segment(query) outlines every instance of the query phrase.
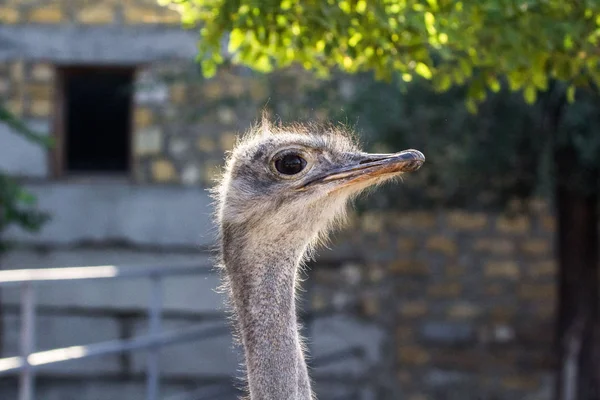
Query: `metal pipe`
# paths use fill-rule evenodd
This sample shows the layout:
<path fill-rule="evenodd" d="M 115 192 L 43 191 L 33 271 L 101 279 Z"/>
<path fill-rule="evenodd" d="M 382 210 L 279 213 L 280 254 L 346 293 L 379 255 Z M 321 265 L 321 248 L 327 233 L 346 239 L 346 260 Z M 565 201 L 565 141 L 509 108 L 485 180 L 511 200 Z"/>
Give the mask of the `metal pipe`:
<path fill-rule="evenodd" d="M 20 354 L 23 361 L 23 367 L 20 372 L 19 395 L 19 400 L 33 400 L 35 391 L 34 371 L 29 362 L 29 356 L 33 353 L 35 346 L 35 289 L 32 282 L 27 282 L 22 284 L 21 293 L 21 303 L 22 307 L 21 312 L 20 345 Z"/>
<path fill-rule="evenodd" d="M 39 282 L 81 280 L 114 279 L 117 278 L 141 278 L 155 276 L 198 275 L 212 274 L 214 271 L 210 265 L 203 265 L 196 264 L 173 267 L 159 266 L 146 268 L 142 268 L 138 266 L 117 266 L 113 265 L 57 268 L 6 270 L 0 271 L 0 286 L 9 286 L 26 282 Z"/>
<path fill-rule="evenodd" d="M 160 335 L 161 329 L 162 294 L 162 283 L 161 278 L 157 275 L 151 276 L 150 299 L 148 309 L 149 327 L 148 334 L 152 336 Z M 147 360 L 146 380 L 147 394 L 147 400 L 157 400 L 160 392 L 160 375 L 159 367 L 160 347 L 155 346 L 148 349 Z"/>
<path fill-rule="evenodd" d="M 127 351 L 146 349 L 156 346 L 163 346 L 190 341 L 207 339 L 224 335 L 229 334 L 230 331 L 228 325 L 208 328 L 197 326 L 164 333 L 156 336 L 144 336 L 126 340 L 116 340 L 80 346 L 74 346 L 38 352 L 29 355 L 29 368 L 34 370 L 42 366 L 53 364 L 66 361 L 84 359 L 99 356 L 114 354 Z M 25 367 L 25 362 L 23 357 L 10 357 L 0 359 L 0 376 L 16 371 L 22 371 Z"/>

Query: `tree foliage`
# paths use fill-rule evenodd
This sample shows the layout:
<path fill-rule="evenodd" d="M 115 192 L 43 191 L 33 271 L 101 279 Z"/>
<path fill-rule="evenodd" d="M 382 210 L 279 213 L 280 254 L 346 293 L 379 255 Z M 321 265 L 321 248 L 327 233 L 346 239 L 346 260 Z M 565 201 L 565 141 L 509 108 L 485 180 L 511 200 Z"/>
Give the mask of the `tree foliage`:
<path fill-rule="evenodd" d="M 530 132 L 521 126 L 522 135 L 511 135 L 492 126 L 485 130 L 509 139 L 507 148 L 490 147 L 489 134 L 462 136 L 466 143 L 446 149 L 468 149 L 472 143 L 487 141 L 491 151 L 477 153 L 471 149 L 462 155 L 488 166 L 492 155 L 504 154 L 516 161 L 513 172 L 518 173 L 524 160 L 527 172 L 542 159 L 538 143 L 549 147 L 550 162 L 554 169 L 554 198 L 556 202 L 558 273 L 557 375 L 555 393 L 557 399 L 590 399 L 600 393 L 597 355 L 600 351 L 597 340 L 598 330 L 598 214 L 600 163 L 600 137 L 597 133 L 600 78 L 600 2 L 596 0 L 383 0 L 379 1 L 355 0 L 267 0 L 259 2 L 244 0 L 161 0 L 176 3 L 186 24 L 200 27 L 199 58 L 205 75 L 211 76 L 225 59 L 265 72 L 296 64 L 325 76 L 336 70 L 352 73 L 373 71 L 378 79 L 392 80 L 398 76 L 407 83 L 417 75 L 432 82 L 438 93 L 465 86 L 467 110 L 474 112 L 485 102 L 489 92 L 501 92 L 505 85 L 511 92 L 520 92 L 526 102 L 540 108 L 540 114 Z M 496 104 L 493 113 L 503 112 L 507 119 L 528 122 Z M 438 160 L 444 149 L 436 148 L 429 158 Z M 469 168 L 464 176 L 477 176 L 477 170 Z M 228 53 L 221 50 L 224 40 L 228 45 Z M 471 188 L 473 181 L 469 181 L 462 185 Z M 434 146 L 442 142 L 437 135 Z M 495 173 L 488 180 L 499 179 Z"/>
<path fill-rule="evenodd" d="M 225 60 L 221 45 L 226 38 L 233 61 L 263 72 L 296 64 L 326 77 L 334 68 L 351 73 L 374 70 L 377 78 L 391 79 L 394 74 L 400 74 L 405 81 L 410 81 L 415 74 L 430 79 L 437 90 L 444 91 L 455 85 L 469 84 L 467 106 L 472 111 L 485 99 L 487 90 L 497 92 L 501 89 L 500 77 L 506 77 L 511 91 L 522 90 L 525 101 L 535 103 L 538 92 L 547 90 L 550 80 L 554 79 L 568 83 L 567 94 L 570 100 L 574 99 L 576 87 L 600 86 L 600 73 L 598 69 L 600 36 L 600 2 L 593 0 L 493 0 L 471 1 L 437 0 L 385 0 L 374 2 L 363 0 L 329 0 L 325 1 L 267 0 L 259 2 L 243 0 L 161 0 L 180 10 L 183 22 L 189 26 L 200 26 L 199 57 L 205 74 L 211 76 Z"/>
<path fill-rule="evenodd" d="M 18 180 L 0 171 L 0 233 L 11 225 L 17 225 L 26 230 L 31 231 L 37 231 L 49 219 L 49 215 L 45 211 L 40 211 L 37 207 L 37 199 L 18 182 Z M 22 121 L 17 118 L 6 109 L 0 105 L 0 123 L 5 124 L 9 127 L 11 131 L 41 146 L 48 147 L 52 145 L 52 141 L 47 137 L 39 134 L 31 130 Z M 2 250 L 2 246 L 0 242 L 0 251 Z"/>

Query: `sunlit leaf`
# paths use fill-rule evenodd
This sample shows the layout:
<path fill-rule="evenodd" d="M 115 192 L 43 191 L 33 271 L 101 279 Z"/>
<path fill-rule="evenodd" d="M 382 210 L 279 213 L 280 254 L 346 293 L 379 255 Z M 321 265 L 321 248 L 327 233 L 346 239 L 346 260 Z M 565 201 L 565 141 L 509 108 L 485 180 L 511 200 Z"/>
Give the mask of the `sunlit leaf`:
<path fill-rule="evenodd" d="M 201 62 L 201 66 L 203 74 L 208 78 L 212 77 L 216 74 L 217 68 L 216 63 L 211 59 L 206 59 Z"/>
<path fill-rule="evenodd" d="M 434 15 L 430 12 L 426 12 L 424 15 L 426 29 L 430 35 L 434 35 L 437 31 L 435 27 L 435 19 Z"/>
<path fill-rule="evenodd" d="M 351 57 L 346 56 L 343 60 L 343 64 L 344 68 L 349 69 L 352 67 L 353 62 Z"/>
<path fill-rule="evenodd" d="M 315 48 L 317 52 L 321 52 L 325 49 L 325 45 L 326 45 L 325 41 L 321 39 L 316 44 Z"/>
<path fill-rule="evenodd" d="M 357 32 L 351 36 L 348 41 L 349 46 L 354 47 L 360 42 L 363 36 L 362 33 L 358 32 Z"/>
<path fill-rule="evenodd" d="M 228 51 L 232 53 L 238 50 L 244 40 L 246 35 L 245 34 L 241 29 L 234 29 L 231 33 L 228 47 Z"/>
<path fill-rule="evenodd" d="M 365 12 L 367 7 L 367 3 L 366 0 L 359 0 L 356 5 L 356 11 L 361 14 Z"/>
<path fill-rule="evenodd" d="M 290 9 L 292 5 L 292 1 L 290 0 L 282 0 L 280 4 L 280 8 L 283 10 L 288 10 Z"/>
<path fill-rule="evenodd" d="M 349 14 L 351 13 L 351 6 L 349 1 L 345 0 L 338 2 L 338 4 L 339 8 L 346 13 Z"/>
<path fill-rule="evenodd" d="M 415 68 L 415 72 L 426 79 L 431 79 L 432 75 L 432 73 L 429 67 L 425 64 L 421 62 L 418 62 Z"/>
<path fill-rule="evenodd" d="M 264 54 L 263 54 L 257 58 L 255 62 L 256 66 L 257 69 L 262 72 L 267 72 L 271 71 L 272 67 L 271 63 L 268 56 Z"/>
<path fill-rule="evenodd" d="M 525 100 L 528 104 L 532 104 L 535 103 L 537 96 L 537 91 L 534 85 L 527 85 L 523 91 L 523 95 Z"/>
<path fill-rule="evenodd" d="M 494 76 L 489 76 L 487 79 L 487 83 L 489 88 L 494 92 L 499 92 L 501 88 L 501 86 L 499 80 Z"/>

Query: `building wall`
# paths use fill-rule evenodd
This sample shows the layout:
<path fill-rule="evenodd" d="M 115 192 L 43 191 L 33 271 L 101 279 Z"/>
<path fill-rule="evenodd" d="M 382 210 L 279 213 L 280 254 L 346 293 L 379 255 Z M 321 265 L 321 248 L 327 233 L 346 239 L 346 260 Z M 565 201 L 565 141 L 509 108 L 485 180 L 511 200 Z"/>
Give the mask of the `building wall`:
<path fill-rule="evenodd" d="M 377 321 L 388 330 L 383 353 L 397 386 L 392 398 L 413 399 L 549 399 L 553 362 L 554 318 L 556 294 L 556 264 L 553 252 L 555 221 L 541 202 L 533 213 L 512 218 L 505 215 L 454 211 L 396 213 L 369 212 L 353 220 L 353 224 L 337 237 L 338 246 L 322 256 L 348 259 L 342 269 L 315 268 L 314 278 L 319 284 L 311 293 L 312 306 L 317 308 L 358 298 L 359 309 L 364 318 Z"/>
<path fill-rule="evenodd" d="M 41 133 L 52 133 L 57 111 L 57 87 L 58 69 L 65 66 L 133 66 L 136 71 L 134 87 L 134 108 L 131 121 L 133 163 L 130 180 L 136 183 L 211 185 L 222 161 L 223 153 L 233 147 L 236 135 L 248 129 L 268 102 L 277 102 L 277 108 L 288 112 L 299 107 L 305 89 L 316 85 L 308 75 L 288 71 L 268 77 L 252 74 L 242 68 L 222 68 L 214 79 L 205 80 L 199 75 L 198 66 L 193 61 L 196 51 L 197 33 L 180 29 L 178 13 L 156 5 L 155 0 L 141 0 L 122 2 L 108 0 L 96 2 L 40 0 L 36 2 L 21 2 L 7 1 L 0 9 L 0 36 L 7 45 L 0 49 L 0 99 L 8 109 Z M 50 177 L 48 160 L 34 144 L 11 138 L 11 146 L 0 147 L 0 168 L 21 175 L 37 177 Z M 311 105 L 303 104 L 301 109 L 310 113 Z"/>
<path fill-rule="evenodd" d="M 312 114 L 323 117 L 323 113 L 309 109 L 310 105 L 303 103 L 304 92 L 313 86 L 304 75 L 287 72 L 267 77 L 249 75 L 240 68 L 224 68 L 214 78 L 207 80 L 199 77 L 195 64 L 188 61 L 160 61 L 136 64 L 136 77 L 134 85 L 134 103 L 131 123 L 133 160 L 131 181 L 140 184 L 163 184 L 193 186 L 212 186 L 222 164 L 223 154 L 232 148 L 238 135 L 246 131 L 256 120 L 262 109 L 272 97 L 285 97 L 284 101 L 278 102 L 278 108 L 288 110 L 296 107 L 296 114 Z M 57 68 L 66 65 L 103 65 L 92 58 L 89 62 L 55 63 L 44 61 L 19 59 L 0 62 L 0 95 L 9 110 L 21 118 L 39 133 L 52 134 L 56 117 Z M 6 127 L 2 126 L 0 132 L 10 141 L 0 149 L 0 168 L 16 174 L 31 177 L 50 177 L 49 159 L 39 146 L 9 135 Z M 129 65 L 129 62 L 117 63 L 111 62 L 110 66 Z"/>
<path fill-rule="evenodd" d="M 196 33 L 180 29 L 180 17 L 176 12 L 160 6 L 154 1 L 143 0 L 123 2 L 115 1 L 65 1 L 42 0 L 38 1 L 5 1 L 0 7 L 0 38 L 4 44 L 0 50 L 0 99 L 8 109 L 41 133 L 51 133 L 56 119 L 58 69 L 67 66 L 130 66 L 136 69 L 134 104 L 132 119 L 133 164 L 132 182 L 183 183 L 194 184 L 207 177 L 206 168 L 198 169 L 198 156 L 191 164 L 186 154 L 198 148 L 198 137 L 210 127 L 200 126 L 193 128 L 183 118 L 194 105 L 185 103 L 194 100 L 187 94 L 194 89 L 194 82 L 180 83 L 194 67 L 193 60 L 196 50 Z M 0 167 L 10 172 L 31 177 L 49 177 L 49 161 L 35 145 L 9 136 L 5 126 L 0 131 L 10 142 L 0 148 Z M 232 137 L 231 132 L 212 146 L 217 152 L 231 147 Z M 212 150 L 210 143 L 205 140 L 200 147 Z M 180 79 L 175 82 L 166 82 L 175 75 Z"/>

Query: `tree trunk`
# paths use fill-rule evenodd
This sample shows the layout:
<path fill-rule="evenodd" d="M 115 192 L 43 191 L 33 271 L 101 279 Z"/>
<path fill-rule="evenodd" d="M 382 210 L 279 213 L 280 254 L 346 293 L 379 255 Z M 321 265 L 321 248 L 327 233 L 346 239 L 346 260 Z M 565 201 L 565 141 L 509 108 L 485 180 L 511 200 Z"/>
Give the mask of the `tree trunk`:
<path fill-rule="evenodd" d="M 558 278 L 558 295 L 557 342 L 558 360 L 556 394 L 556 400 L 600 400 L 600 377 L 599 348 L 597 339 L 599 271 L 598 194 L 598 170 L 590 170 L 581 165 L 577 152 L 573 145 L 567 144 L 555 149 L 556 182 L 557 242 L 559 267 Z"/>

